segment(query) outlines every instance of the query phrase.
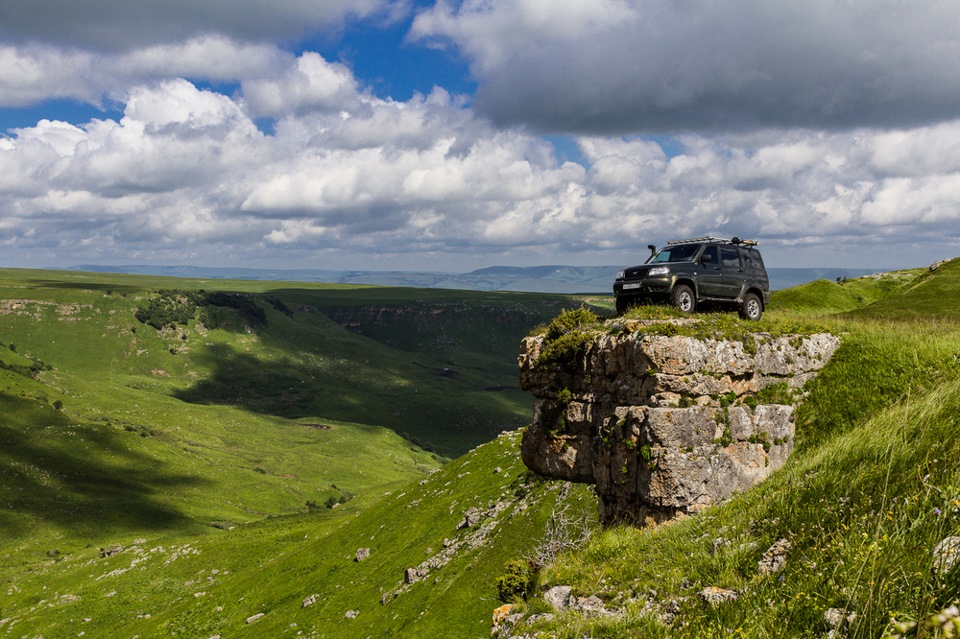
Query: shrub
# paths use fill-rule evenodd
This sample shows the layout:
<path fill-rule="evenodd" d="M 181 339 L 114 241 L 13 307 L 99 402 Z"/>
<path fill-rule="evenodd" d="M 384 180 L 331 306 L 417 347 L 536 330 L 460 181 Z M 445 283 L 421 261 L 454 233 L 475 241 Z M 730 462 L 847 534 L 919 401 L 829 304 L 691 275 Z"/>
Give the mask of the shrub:
<path fill-rule="evenodd" d="M 576 309 L 562 311 L 547 327 L 546 341 L 554 341 L 564 335 L 576 332 L 583 332 L 597 329 L 600 324 L 599 318 L 594 313 L 583 307 Z"/>
<path fill-rule="evenodd" d="M 764 388 L 757 393 L 756 402 L 762 404 L 780 404 L 789 405 L 796 402 L 796 398 L 794 390 L 785 382 L 781 382 Z"/>
<path fill-rule="evenodd" d="M 209 329 L 220 327 L 216 315 L 212 310 L 214 307 L 234 309 L 249 325 L 257 327 L 264 326 L 267 321 L 266 312 L 257 303 L 253 296 L 240 293 L 173 290 L 159 290 L 157 296 L 136 307 L 135 316 L 138 321 L 160 330 L 167 326 L 186 325 L 199 314 L 199 320 Z M 280 300 L 271 300 L 274 307 L 286 314 L 293 314 Z"/>
<path fill-rule="evenodd" d="M 587 344 L 593 340 L 594 334 L 600 327 L 600 320 L 595 314 L 585 308 L 581 307 L 577 309 L 562 311 L 560 315 L 553 320 L 547 328 L 543 348 L 540 355 L 540 363 L 545 364 L 555 363 L 565 367 L 572 367 L 583 354 Z"/>
<path fill-rule="evenodd" d="M 525 600 L 532 590 L 535 574 L 528 561 L 517 559 L 506 562 L 504 567 L 505 572 L 495 580 L 499 599 L 505 603 L 516 603 Z"/>

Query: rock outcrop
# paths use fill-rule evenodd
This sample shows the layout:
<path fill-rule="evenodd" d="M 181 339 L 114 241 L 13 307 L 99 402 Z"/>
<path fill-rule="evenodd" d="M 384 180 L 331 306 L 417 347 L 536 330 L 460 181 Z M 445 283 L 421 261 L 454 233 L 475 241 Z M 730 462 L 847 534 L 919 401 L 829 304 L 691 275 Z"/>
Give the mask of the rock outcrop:
<path fill-rule="evenodd" d="M 597 332 L 569 362 L 540 362 L 545 336 L 527 337 L 522 343 L 519 359 L 521 387 L 535 395 L 534 420 L 523 436 L 521 457 L 528 468 L 547 477 L 594 484 L 599 500 L 600 518 L 603 523 L 661 521 L 712 505 L 763 480 L 785 462 L 794 444 L 795 422 L 790 398 L 828 362 L 840 340 L 829 334 L 779 336 L 757 333 L 735 340 L 652 334 L 649 322 L 615 319 L 607 332 Z M 676 324 L 698 320 L 667 320 Z"/>

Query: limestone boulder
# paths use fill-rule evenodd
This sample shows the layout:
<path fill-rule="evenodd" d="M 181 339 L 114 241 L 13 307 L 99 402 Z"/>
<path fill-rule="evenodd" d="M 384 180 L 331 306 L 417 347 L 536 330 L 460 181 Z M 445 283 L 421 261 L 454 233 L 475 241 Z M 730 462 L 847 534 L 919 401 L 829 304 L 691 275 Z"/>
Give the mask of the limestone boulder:
<path fill-rule="evenodd" d="M 792 450 L 795 432 L 793 405 L 761 403 L 762 391 L 778 384 L 798 390 L 828 363 L 840 340 L 829 334 L 779 336 L 757 333 L 734 340 L 652 335 L 633 320 L 618 320 L 613 334 L 598 332 L 574 362 L 540 363 L 544 336 L 528 337 L 522 342 L 519 355 L 520 385 L 534 396 L 533 423 L 525 430 L 520 452 L 526 467 L 546 477 L 595 484 L 604 523 L 658 521 L 716 504 L 762 480 L 783 465 Z"/>

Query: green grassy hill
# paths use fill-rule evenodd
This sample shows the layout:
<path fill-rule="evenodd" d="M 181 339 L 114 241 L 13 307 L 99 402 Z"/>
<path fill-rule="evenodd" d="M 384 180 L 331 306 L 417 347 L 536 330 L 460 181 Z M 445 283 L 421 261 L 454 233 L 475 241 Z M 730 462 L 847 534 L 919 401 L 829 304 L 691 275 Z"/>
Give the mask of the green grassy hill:
<path fill-rule="evenodd" d="M 130 539 L 178 536 L 197 538 L 283 515 L 329 515 L 334 503 L 368 504 L 388 489 L 422 477 L 445 460 L 526 421 L 531 403 L 517 388 L 512 361 L 518 339 L 573 299 L 554 296 L 469 293 L 268 282 L 228 282 L 0 269 L 0 585 L 41 564 Z M 0 587 L 0 620 L 9 608 Z"/>
<path fill-rule="evenodd" d="M 601 619 L 570 613 L 516 629 L 540 637 L 795 637 L 824 636 L 865 637 L 951 637 L 954 616 L 948 607 L 960 599 L 960 571 L 938 571 L 937 545 L 960 531 L 960 298 L 951 294 L 960 284 L 960 265 L 952 262 L 934 272 L 914 271 L 838 283 L 821 281 L 777 293 L 763 322 L 773 327 L 811 323 L 842 336 L 842 347 L 814 382 L 798 412 L 798 447 L 785 467 L 765 483 L 705 513 L 653 529 L 616 528 L 594 536 L 584 549 L 564 554 L 538 577 L 540 588 L 569 584 L 576 596 L 598 595 L 615 614 Z M 783 569 L 765 574 L 759 566 L 781 540 L 788 542 Z M 720 592 L 730 598 L 715 604 L 706 596 Z M 829 616 L 842 619 L 838 627 L 828 623 Z"/>
<path fill-rule="evenodd" d="M 216 308 L 226 326 L 198 337 L 195 318 L 187 333 L 162 334 L 130 320 L 135 305 L 171 283 L 117 280 L 97 291 L 109 329 L 93 329 L 95 312 L 60 294 L 92 295 L 89 281 L 51 290 L 40 322 L 0 313 L 0 390 L 12 417 L 2 422 L 0 516 L 0 638 L 13 637 L 248 637 L 488 637 L 501 586 L 534 567 L 532 592 L 514 609 L 525 616 L 514 631 L 533 637 L 827 637 L 830 608 L 846 619 L 836 636 L 877 637 L 917 624 L 906 636 L 939 636 L 926 620 L 960 597 L 960 571 L 936 572 L 933 547 L 960 529 L 960 303 L 947 294 L 960 283 L 960 270 L 951 263 L 929 274 L 916 271 L 838 283 L 823 281 L 777 293 L 758 328 L 823 327 L 843 337 L 841 347 L 798 408 L 798 447 L 785 467 L 763 484 L 714 509 L 658 528 L 595 530 L 595 500 L 587 488 L 536 479 L 519 463 L 517 432 L 505 434 L 439 467 L 436 458 L 385 429 L 348 423 L 350 400 L 315 401 L 299 387 L 339 378 L 323 370 L 324 353 L 336 353 L 345 385 L 373 384 L 367 374 L 398 382 L 396 395 L 355 395 L 362 415 L 398 417 L 425 392 L 434 401 L 464 401 L 461 407 L 520 415 L 529 408 L 507 391 L 482 390 L 514 384 L 516 339 L 503 363 L 490 343 L 515 339 L 486 323 L 511 309 L 535 323 L 528 301 L 548 318 L 560 309 L 551 298 L 480 298 L 480 311 L 455 293 L 362 289 L 357 299 L 347 290 L 270 289 L 268 283 L 243 283 L 267 315 L 267 328 L 244 327 L 237 309 Z M 571 585 L 575 596 L 599 596 L 610 615 L 532 617 L 553 610 L 541 599 L 545 587 Z M 42 334 L 50 320 L 72 329 L 88 313 L 91 327 L 72 334 L 96 342 L 97 330 L 112 347 L 54 345 L 63 332 Z M 779 539 L 790 542 L 783 570 L 764 575 L 758 564 Z M 350 370 L 347 354 L 369 346 L 370 363 Z M 95 513 L 118 500 L 131 506 L 111 513 L 99 529 Z M 704 600 L 709 588 L 736 596 L 717 605 Z M 6 299 L 33 299 L 15 285 L 12 277 Z M 300 345 L 295 319 L 316 333 Z M 39 541 L 19 532 L 25 521 L 40 532 Z M 404 587 L 408 567 L 427 571 Z M 282 395 L 259 391 L 273 378 Z M 330 510 L 326 499 L 355 496 Z M 739 331 L 741 321 L 728 314 L 722 320 Z M 29 513 L 34 493 L 47 500 Z M 69 372 L 87 361 L 86 375 Z M 343 437 L 340 450 L 325 438 Z"/>
<path fill-rule="evenodd" d="M 385 426 L 443 455 L 458 454 L 526 420 L 530 402 L 517 388 L 513 359 L 518 338 L 556 314 L 560 305 L 576 303 L 558 296 L 301 284 L 188 280 L 120 275 L 0 270 L 0 340 L 14 344 L 19 353 L 54 368 L 41 376 L 52 387 L 62 375 L 86 386 L 60 399 L 69 414 L 89 416 L 90 411 L 117 412 L 116 402 L 103 405 L 116 389 L 172 397 L 197 405 L 234 406 L 253 413 L 295 419 L 320 417 Z"/>
<path fill-rule="evenodd" d="M 857 310 L 889 298 L 898 299 L 900 293 L 913 284 L 923 272 L 923 268 L 872 275 L 853 279 L 844 279 L 835 282 L 821 279 L 788 289 L 773 292 L 771 302 L 768 310 L 775 311 L 782 309 L 792 315 L 804 315 L 819 316 L 835 313 L 843 313 Z"/>
<path fill-rule="evenodd" d="M 516 457 L 517 434 L 506 435 L 449 464 L 427 478 L 375 498 L 359 499 L 333 510 L 261 521 L 206 535 L 146 534 L 141 538 L 117 537 L 109 547 L 113 555 L 95 548 L 49 557 L 41 564 L 10 579 L 5 585 L 0 636 L 76 637 L 81 631 L 96 637 L 285 637 L 455 637 L 488 635 L 490 611 L 498 605 L 496 582 L 509 560 L 528 557 L 535 551 L 554 510 L 576 523 L 568 533 L 578 535 L 581 521 L 594 515 L 594 503 L 584 488 L 569 489 L 531 477 Z M 432 561 L 433 565 L 424 577 L 404 588 L 405 570 Z M 370 557 L 357 562 L 357 550 L 367 548 Z M 475 511 L 476 521 L 464 526 L 466 512 Z M 318 595 L 312 605 L 303 606 L 311 595 Z"/>

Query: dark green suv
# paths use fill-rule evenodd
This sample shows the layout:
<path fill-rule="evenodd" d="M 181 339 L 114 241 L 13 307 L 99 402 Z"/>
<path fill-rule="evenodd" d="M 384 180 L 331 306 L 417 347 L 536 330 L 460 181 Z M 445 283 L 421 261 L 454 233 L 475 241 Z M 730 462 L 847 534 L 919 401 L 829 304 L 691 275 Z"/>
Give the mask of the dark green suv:
<path fill-rule="evenodd" d="M 703 302 L 738 306 L 741 318 L 752 320 L 759 320 L 769 299 L 769 280 L 756 242 L 735 237 L 729 240 L 707 237 L 671 241 L 663 248 L 649 247 L 652 254 L 645 264 L 626 268 L 618 274 L 613 286 L 618 314 L 623 314 L 633 305 L 662 301 L 669 302 L 685 313 L 691 313 Z"/>

